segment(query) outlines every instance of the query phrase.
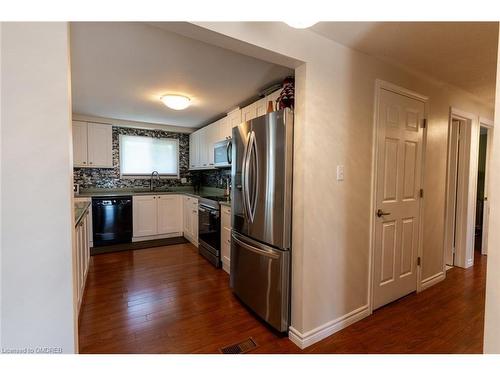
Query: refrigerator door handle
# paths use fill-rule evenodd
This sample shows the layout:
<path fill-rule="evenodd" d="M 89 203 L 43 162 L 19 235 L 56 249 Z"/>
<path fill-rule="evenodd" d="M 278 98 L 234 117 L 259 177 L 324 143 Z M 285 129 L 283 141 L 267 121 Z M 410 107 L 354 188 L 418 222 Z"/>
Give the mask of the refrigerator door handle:
<path fill-rule="evenodd" d="M 257 145 L 256 137 L 254 132 L 252 132 L 252 136 L 251 145 L 249 153 L 249 158 L 252 165 L 252 171 L 253 175 L 252 180 L 252 200 L 248 194 L 248 198 L 252 222 L 254 221 L 257 203 L 259 182 L 259 169 L 257 153 L 258 150 Z"/>
<path fill-rule="evenodd" d="M 250 162 L 253 146 L 255 134 L 252 130 L 249 135 L 245 149 L 244 155 L 242 176 L 243 178 L 243 204 L 246 216 L 249 221 L 253 222 L 254 218 L 253 214 L 250 200 L 249 183 L 249 174 Z"/>
<path fill-rule="evenodd" d="M 238 244 L 253 252 L 258 254 L 275 259 L 279 259 L 279 254 L 277 254 L 275 250 L 271 249 L 264 245 L 260 245 L 260 247 L 259 248 L 254 246 L 247 241 L 242 241 L 236 233 L 232 233 L 232 239 Z"/>
<path fill-rule="evenodd" d="M 250 133 L 249 133 L 245 143 L 244 152 L 243 150 L 242 171 L 242 190 L 241 192 L 242 194 L 243 212 L 246 219 L 249 220 L 248 215 L 248 210 L 246 204 L 246 187 L 247 183 L 246 170 L 246 163 L 248 151 L 248 147 L 250 139 Z"/>

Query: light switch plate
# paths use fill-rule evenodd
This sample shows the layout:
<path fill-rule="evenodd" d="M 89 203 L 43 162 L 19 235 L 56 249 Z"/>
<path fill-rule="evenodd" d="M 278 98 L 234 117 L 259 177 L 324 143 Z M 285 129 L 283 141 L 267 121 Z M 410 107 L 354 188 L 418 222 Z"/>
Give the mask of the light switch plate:
<path fill-rule="evenodd" d="M 344 166 L 342 165 L 337 165 L 337 169 L 336 173 L 337 177 L 337 181 L 343 181 L 344 179 Z"/>

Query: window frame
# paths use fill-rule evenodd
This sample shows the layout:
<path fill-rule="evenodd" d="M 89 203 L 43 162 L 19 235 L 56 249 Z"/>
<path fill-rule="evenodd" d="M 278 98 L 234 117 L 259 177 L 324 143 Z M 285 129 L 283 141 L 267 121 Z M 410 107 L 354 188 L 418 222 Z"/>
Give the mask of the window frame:
<path fill-rule="evenodd" d="M 146 135 L 120 134 L 118 139 L 119 145 L 119 161 L 120 179 L 149 179 L 151 176 L 151 174 L 126 174 L 122 173 L 122 157 L 123 153 L 122 144 L 122 140 L 124 136 L 135 137 L 142 137 L 158 139 L 165 139 L 170 141 L 174 141 L 177 149 L 176 156 L 177 174 L 170 174 L 160 173 L 159 177 L 166 179 L 180 179 L 180 143 L 178 138 L 162 137 L 154 137 Z"/>

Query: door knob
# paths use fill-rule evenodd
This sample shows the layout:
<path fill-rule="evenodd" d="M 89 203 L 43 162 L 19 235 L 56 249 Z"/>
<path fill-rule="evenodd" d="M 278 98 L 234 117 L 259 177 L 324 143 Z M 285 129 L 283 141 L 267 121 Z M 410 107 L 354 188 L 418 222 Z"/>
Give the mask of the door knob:
<path fill-rule="evenodd" d="M 380 209 L 378 209 L 376 213 L 377 217 L 381 217 L 386 216 L 391 214 L 389 212 L 385 212 Z"/>

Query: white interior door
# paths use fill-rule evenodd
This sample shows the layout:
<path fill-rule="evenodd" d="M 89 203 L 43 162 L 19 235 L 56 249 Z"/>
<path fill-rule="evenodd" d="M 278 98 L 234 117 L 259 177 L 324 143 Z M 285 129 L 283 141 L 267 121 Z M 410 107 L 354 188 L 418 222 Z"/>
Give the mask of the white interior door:
<path fill-rule="evenodd" d="M 424 120 L 425 110 L 424 102 L 380 88 L 377 128 L 377 167 L 376 186 L 374 268 L 373 309 L 378 308 L 416 290 L 420 208 L 420 197 L 422 162 L 423 130 L 421 126 Z"/>

